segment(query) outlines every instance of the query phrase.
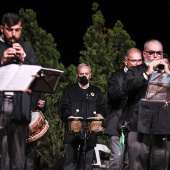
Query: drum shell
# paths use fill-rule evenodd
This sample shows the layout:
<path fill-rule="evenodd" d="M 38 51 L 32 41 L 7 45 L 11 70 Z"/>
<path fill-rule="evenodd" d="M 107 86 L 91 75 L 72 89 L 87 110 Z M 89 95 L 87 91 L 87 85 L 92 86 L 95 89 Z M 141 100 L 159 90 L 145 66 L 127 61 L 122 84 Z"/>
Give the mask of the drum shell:
<path fill-rule="evenodd" d="M 29 125 L 29 129 L 28 134 L 27 142 L 32 142 L 38 139 L 44 135 L 47 131 L 49 129 L 49 125 L 47 120 L 45 118 L 42 112 L 38 111 L 33 111 L 31 114 L 32 117 L 31 122 Z"/>
<path fill-rule="evenodd" d="M 83 117 L 72 117 L 68 118 L 68 124 L 69 132 L 72 133 L 81 133 L 83 130 L 83 119 L 84 121 Z"/>
<path fill-rule="evenodd" d="M 95 117 L 91 117 L 87 118 L 87 123 L 88 131 L 91 133 L 99 134 L 103 134 L 104 130 L 104 127 L 102 126 L 103 118 Z"/>

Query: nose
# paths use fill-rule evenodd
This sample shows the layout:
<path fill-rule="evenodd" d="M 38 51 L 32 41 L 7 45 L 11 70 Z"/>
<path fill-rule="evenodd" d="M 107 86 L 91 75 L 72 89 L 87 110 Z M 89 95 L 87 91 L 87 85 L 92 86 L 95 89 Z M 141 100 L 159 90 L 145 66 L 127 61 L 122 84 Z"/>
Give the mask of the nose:
<path fill-rule="evenodd" d="M 157 58 L 157 54 L 155 52 L 153 56 L 155 57 L 153 58 Z"/>
<path fill-rule="evenodd" d="M 158 58 L 159 55 L 155 52 L 153 55 L 154 58 Z"/>
<path fill-rule="evenodd" d="M 136 66 L 141 64 L 142 63 L 138 61 L 137 63 L 136 61 Z"/>
<path fill-rule="evenodd" d="M 142 60 L 140 59 L 136 60 L 135 60 L 134 64 L 135 63 L 134 65 L 136 66 L 141 64 L 142 62 Z"/>
<path fill-rule="evenodd" d="M 14 30 L 12 30 L 12 36 L 15 36 L 16 35 L 16 31 Z"/>

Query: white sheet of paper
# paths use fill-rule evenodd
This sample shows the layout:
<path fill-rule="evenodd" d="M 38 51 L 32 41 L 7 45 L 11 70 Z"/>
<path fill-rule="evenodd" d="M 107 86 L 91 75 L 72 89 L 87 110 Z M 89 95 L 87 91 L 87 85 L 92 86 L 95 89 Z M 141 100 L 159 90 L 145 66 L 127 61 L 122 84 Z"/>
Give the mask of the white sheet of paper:
<path fill-rule="evenodd" d="M 36 75 L 38 71 L 40 71 L 42 67 L 41 66 L 33 65 L 23 65 L 9 64 L 11 65 L 3 66 L 0 69 L 0 91 L 24 91 L 28 89 L 31 83 L 35 78 L 34 76 Z"/>

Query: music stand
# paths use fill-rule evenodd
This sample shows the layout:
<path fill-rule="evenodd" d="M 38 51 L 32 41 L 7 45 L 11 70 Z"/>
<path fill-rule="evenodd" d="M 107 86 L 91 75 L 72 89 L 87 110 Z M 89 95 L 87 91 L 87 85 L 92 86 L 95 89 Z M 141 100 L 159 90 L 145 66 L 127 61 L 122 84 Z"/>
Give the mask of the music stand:
<path fill-rule="evenodd" d="M 166 73 L 154 73 L 150 76 L 148 85 L 145 97 L 146 98 L 142 99 L 143 101 L 152 102 L 169 103 L 170 101 L 170 75 Z"/>
<path fill-rule="evenodd" d="M 27 65 L 21 64 L 23 65 L 13 64 L 9 64 L 11 65 L 4 66 L 0 68 L 0 81 L 1 79 L 0 87 L 0 91 L 22 91 L 27 92 L 31 91 L 49 93 L 54 93 L 55 91 L 60 78 L 63 73 L 63 71 L 55 69 L 45 68 L 42 67 L 37 65 Z"/>
<path fill-rule="evenodd" d="M 166 167 L 167 151 L 167 137 L 168 133 L 167 132 L 168 124 L 167 119 L 168 121 L 168 106 L 170 102 L 170 75 L 166 73 L 162 72 L 164 73 L 154 73 L 150 76 L 148 85 L 145 97 L 142 101 L 149 102 L 165 103 L 166 116 L 165 127 L 165 138 L 163 138 L 165 146 L 165 165 Z"/>
<path fill-rule="evenodd" d="M 39 76 L 36 77 L 32 83 L 29 89 L 30 89 L 35 92 L 52 93 L 54 93 L 56 89 L 61 76 L 63 73 L 64 72 L 60 70 L 52 69 L 42 68 L 38 73 Z"/>

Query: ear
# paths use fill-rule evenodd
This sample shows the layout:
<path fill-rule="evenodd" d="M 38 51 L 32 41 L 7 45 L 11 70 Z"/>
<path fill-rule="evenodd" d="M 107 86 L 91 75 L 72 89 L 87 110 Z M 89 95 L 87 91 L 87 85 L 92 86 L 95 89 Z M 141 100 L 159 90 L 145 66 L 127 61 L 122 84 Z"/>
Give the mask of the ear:
<path fill-rule="evenodd" d="M 125 58 L 124 61 L 125 66 L 127 66 L 127 58 Z"/>
<path fill-rule="evenodd" d="M 144 50 L 143 52 L 143 58 L 147 57 L 146 56 L 146 52 Z"/>
<path fill-rule="evenodd" d="M 0 32 L 3 33 L 3 27 L 4 26 L 0 25 Z"/>
<path fill-rule="evenodd" d="M 78 78 L 78 74 L 76 74 L 77 79 Z"/>
<path fill-rule="evenodd" d="M 91 73 L 89 76 L 89 80 L 91 77 Z"/>

